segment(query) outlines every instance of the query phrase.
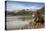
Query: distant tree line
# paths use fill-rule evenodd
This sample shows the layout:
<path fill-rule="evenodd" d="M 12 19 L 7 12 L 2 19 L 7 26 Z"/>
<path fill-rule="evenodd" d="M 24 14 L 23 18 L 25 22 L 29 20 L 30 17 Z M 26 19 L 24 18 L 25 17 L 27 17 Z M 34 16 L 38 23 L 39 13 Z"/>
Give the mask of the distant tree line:
<path fill-rule="evenodd" d="M 6 15 L 15 15 L 13 16 L 20 15 L 31 15 L 32 13 L 32 11 L 27 11 L 29 10 L 25 11 L 25 9 L 22 10 L 17 12 L 18 13 L 11 12 L 6 10 L 5 13 L 6 11 Z M 45 14 L 45 7 L 42 8 L 38 10 L 38 11 L 43 14 Z"/>

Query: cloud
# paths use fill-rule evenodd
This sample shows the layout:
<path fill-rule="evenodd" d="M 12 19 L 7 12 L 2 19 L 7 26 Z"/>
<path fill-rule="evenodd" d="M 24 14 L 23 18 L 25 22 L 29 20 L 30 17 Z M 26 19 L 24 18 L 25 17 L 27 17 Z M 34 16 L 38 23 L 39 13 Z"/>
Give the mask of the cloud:
<path fill-rule="evenodd" d="M 42 7 L 32 6 L 31 9 L 40 9 Z"/>
<path fill-rule="evenodd" d="M 34 9 L 39 9 L 45 4 L 40 3 L 36 3 L 30 2 L 19 2 L 13 1 L 15 2 L 8 2 L 7 5 L 7 10 L 11 10 L 22 9 L 31 9 L 29 8 L 33 9 L 36 8 Z"/>

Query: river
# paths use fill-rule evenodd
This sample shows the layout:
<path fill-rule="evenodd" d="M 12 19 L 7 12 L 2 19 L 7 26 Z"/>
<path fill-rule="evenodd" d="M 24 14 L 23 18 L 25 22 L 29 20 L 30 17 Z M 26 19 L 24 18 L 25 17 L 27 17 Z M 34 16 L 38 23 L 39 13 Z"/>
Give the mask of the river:
<path fill-rule="evenodd" d="M 20 29 L 26 25 L 28 25 L 32 20 L 31 16 L 7 16 L 6 18 L 7 30 L 11 30 Z"/>

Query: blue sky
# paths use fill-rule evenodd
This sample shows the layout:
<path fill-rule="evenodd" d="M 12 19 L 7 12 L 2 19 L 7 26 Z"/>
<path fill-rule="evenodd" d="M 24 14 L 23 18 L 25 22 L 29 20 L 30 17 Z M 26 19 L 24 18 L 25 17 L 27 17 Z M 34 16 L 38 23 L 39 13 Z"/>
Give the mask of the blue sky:
<path fill-rule="evenodd" d="M 7 1 L 24 1 L 35 2 L 43 2 L 45 0 L 4 0 Z"/>
<path fill-rule="evenodd" d="M 39 9 L 43 7 L 44 5 L 44 3 L 40 3 L 32 2 L 26 2 L 14 1 L 7 1 L 7 10 L 12 10 L 23 9 L 35 9 L 33 8 L 38 9 Z"/>

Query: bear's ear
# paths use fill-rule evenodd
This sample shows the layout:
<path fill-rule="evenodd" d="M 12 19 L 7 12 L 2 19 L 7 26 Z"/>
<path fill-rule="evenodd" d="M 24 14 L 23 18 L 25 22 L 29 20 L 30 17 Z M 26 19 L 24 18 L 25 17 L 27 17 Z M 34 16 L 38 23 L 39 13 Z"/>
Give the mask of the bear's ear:
<path fill-rule="evenodd" d="M 42 14 L 42 12 L 41 11 L 37 11 L 38 14 Z"/>

